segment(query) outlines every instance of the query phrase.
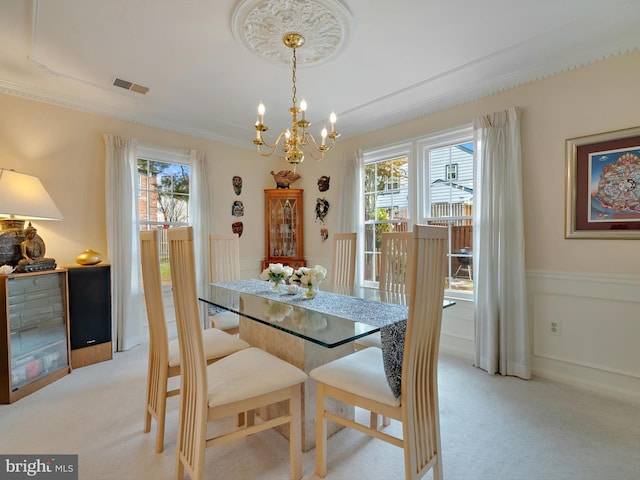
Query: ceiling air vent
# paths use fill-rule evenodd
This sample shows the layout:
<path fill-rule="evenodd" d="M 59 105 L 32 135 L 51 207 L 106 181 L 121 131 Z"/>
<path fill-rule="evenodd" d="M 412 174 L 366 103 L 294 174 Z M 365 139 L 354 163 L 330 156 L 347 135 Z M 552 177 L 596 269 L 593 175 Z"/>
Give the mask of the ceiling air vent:
<path fill-rule="evenodd" d="M 148 92 L 149 88 L 118 78 L 116 78 L 113 83 L 113 85 L 118 87 L 142 94 L 146 94 Z"/>

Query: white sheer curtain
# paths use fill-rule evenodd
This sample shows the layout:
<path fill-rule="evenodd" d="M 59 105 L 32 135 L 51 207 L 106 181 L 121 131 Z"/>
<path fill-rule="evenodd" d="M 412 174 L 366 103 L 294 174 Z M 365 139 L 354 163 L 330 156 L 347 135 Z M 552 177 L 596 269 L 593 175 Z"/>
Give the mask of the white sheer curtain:
<path fill-rule="evenodd" d="M 137 176 L 137 139 L 105 134 L 103 137 L 106 149 L 106 208 L 108 257 L 111 264 L 113 339 L 118 351 L 127 350 L 140 343 L 143 317 L 138 237 L 139 225 L 138 221 L 136 180 Z"/>
<path fill-rule="evenodd" d="M 340 191 L 338 214 L 338 227 L 339 233 L 344 233 L 357 232 L 358 252 L 363 252 L 364 240 L 362 197 L 362 189 L 363 151 L 360 149 L 345 155 L 342 166 L 342 183 Z M 356 255 L 356 273 L 354 282 L 357 287 L 362 284 L 363 272 L 363 267 L 360 255 Z"/>
<path fill-rule="evenodd" d="M 199 296 L 207 296 L 209 288 L 208 264 L 209 266 L 208 239 L 209 235 L 212 231 L 212 190 L 206 153 L 191 150 L 190 155 L 192 171 L 192 183 L 190 191 L 191 224 L 194 230 L 194 245 L 196 264 L 196 278 Z M 208 317 L 206 306 L 203 302 L 200 302 L 201 317 L 204 327 L 207 328 L 206 321 Z"/>
<path fill-rule="evenodd" d="M 475 365 L 492 374 L 512 375 L 526 379 L 530 378 L 530 350 L 526 298 L 524 255 L 524 243 L 520 127 L 520 108 L 510 109 L 474 119 L 474 128 L 476 135 L 477 169 L 477 183 L 474 242 L 475 264 L 474 287 L 475 299 L 476 353 Z"/>

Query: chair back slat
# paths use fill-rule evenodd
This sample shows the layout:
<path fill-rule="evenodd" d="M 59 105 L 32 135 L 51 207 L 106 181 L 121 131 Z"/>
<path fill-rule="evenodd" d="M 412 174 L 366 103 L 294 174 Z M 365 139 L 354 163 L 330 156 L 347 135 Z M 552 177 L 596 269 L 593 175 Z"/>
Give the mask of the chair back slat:
<path fill-rule="evenodd" d="M 405 458 L 406 478 L 420 478 L 423 471 L 441 451 L 440 444 L 437 381 L 437 367 L 445 281 L 448 234 L 446 227 L 415 225 L 410 250 L 411 254 L 408 266 L 407 293 L 409 310 L 403 360 L 402 396 L 403 414 L 403 437 L 406 443 Z"/>
<path fill-rule="evenodd" d="M 239 242 L 239 238 L 237 234 L 211 234 L 209 237 L 209 252 L 210 282 L 221 282 L 232 281 L 240 279 Z"/>
<path fill-rule="evenodd" d="M 404 293 L 406 288 L 407 268 L 407 260 L 411 244 L 412 232 L 383 232 L 381 235 L 381 251 L 379 289 L 384 290 L 389 292 Z"/>
<path fill-rule="evenodd" d="M 333 277 L 333 286 L 354 286 L 355 274 L 356 244 L 357 233 L 335 233 L 334 238 Z"/>
<path fill-rule="evenodd" d="M 161 390 L 166 390 L 166 370 L 168 362 L 168 337 L 163 306 L 161 277 L 159 261 L 159 230 L 140 231 L 140 249 L 142 278 L 149 330 L 149 370 L 147 378 L 147 405 L 157 416 L 164 415 L 164 405 L 161 401 Z"/>
<path fill-rule="evenodd" d="M 177 444 L 178 456 L 183 459 L 183 464 L 191 477 L 196 472 L 202 472 L 204 463 L 204 448 L 196 448 L 205 444 L 206 432 L 207 400 L 206 359 L 203 344 L 197 297 L 193 237 L 193 227 L 168 229 L 169 257 L 181 361 L 180 416 Z"/>

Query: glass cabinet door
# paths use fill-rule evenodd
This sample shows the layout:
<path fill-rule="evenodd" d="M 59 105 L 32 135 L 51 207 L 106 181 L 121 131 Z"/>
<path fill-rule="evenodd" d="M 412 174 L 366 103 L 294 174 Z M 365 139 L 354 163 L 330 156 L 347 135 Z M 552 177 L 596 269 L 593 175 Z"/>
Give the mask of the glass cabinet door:
<path fill-rule="evenodd" d="M 282 263 L 296 268 L 304 265 L 302 219 L 302 189 L 269 189 L 265 191 L 266 219 L 266 252 L 265 267 L 269 263 Z"/>

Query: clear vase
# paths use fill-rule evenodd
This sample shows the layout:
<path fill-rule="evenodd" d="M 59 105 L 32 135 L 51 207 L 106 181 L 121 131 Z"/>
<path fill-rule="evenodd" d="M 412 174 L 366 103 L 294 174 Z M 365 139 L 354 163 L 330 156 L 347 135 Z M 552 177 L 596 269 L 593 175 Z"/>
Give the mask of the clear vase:
<path fill-rule="evenodd" d="M 271 292 L 276 293 L 282 293 L 284 284 L 283 280 L 272 280 L 270 281 L 271 285 Z"/>
<path fill-rule="evenodd" d="M 318 287 L 316 286 L 312 286 L 302 289 L 300 293 L 303 298 L 307 299 L 311 299 L 316 297 L 318 293 Z"/>

